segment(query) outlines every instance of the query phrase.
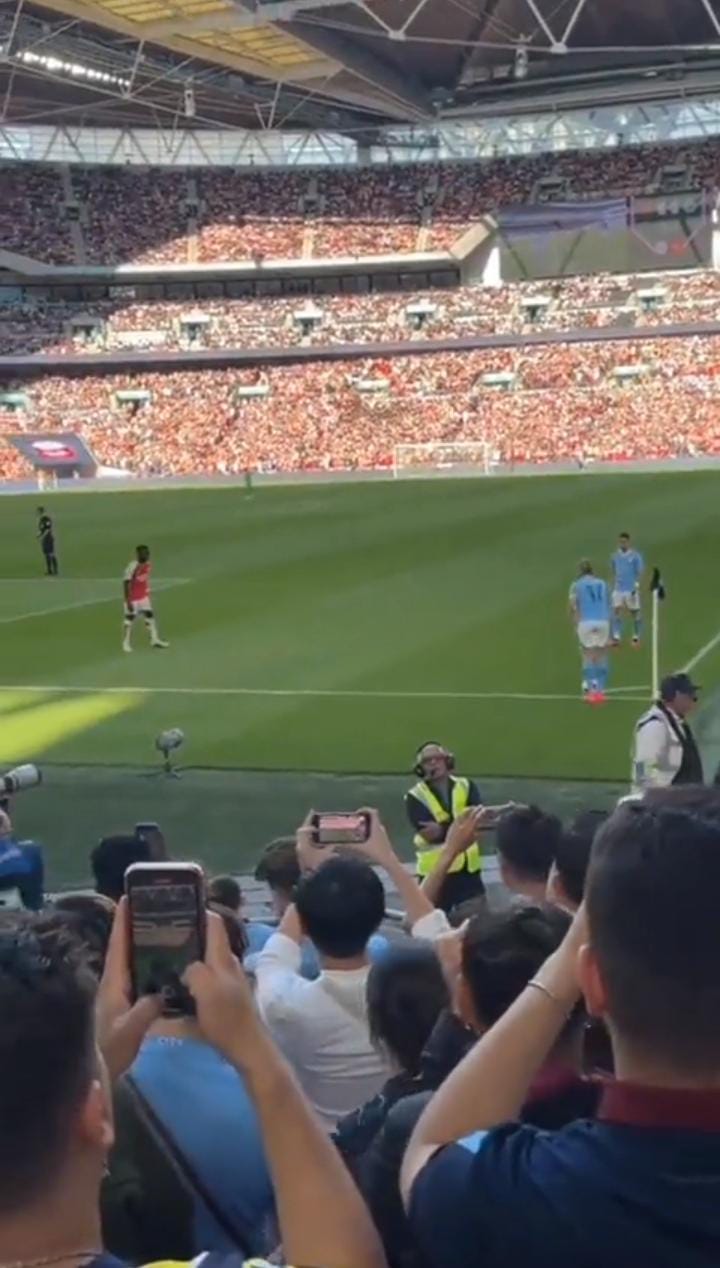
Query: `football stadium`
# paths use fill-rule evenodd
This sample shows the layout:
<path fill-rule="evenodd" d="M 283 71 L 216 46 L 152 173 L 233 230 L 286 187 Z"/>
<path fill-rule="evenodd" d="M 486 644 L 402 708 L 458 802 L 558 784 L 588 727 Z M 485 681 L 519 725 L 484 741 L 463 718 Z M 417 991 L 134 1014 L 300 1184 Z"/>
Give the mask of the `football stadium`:
<path fill-rule="evenodd" d="M 0 0 L 0 1172 L 0 1268 L 521 1268 L 716 1268 L 720 1262 L 720 600 L 720 0 Z"/>
<path fill-rule="evenodd" d="M 270 836 L 289 829 L 282 803 L 379 804 L 411 854 L 403 796 L 418 743 L 437 736 L 481 783 L 485 800 L 546 800 L 558 810 L 610 803 L 629 782 L 632 727 L 664 674 L 691 666 L 704 685 L 695 725 L 710 779 L 720 759 L 714 688 L 720 621 L 712 586 L 720 442 L 715 385 L 720 349 L 717 207 L 720 116 L 713 94 L 715 14 L 700 1 L 679 33 L 639 5 L 630 49 L 623 15 L 601 12 L 593 0 L 549 12 L 520 0 L 498 19 L 481 4 L 328 4 L 159 6 L 137 4 L 2 8 L 5 121 L 0 134 L 0 479 L 2 520 L 0 762 L 39 762 L 44 786 L 21 803 L 28 835 L 55 838 L 48 867 L 57 885 L 83 878 L 87 841 L 124 827 L 128 802 L 196 850 L 195 805 L 205 803 L 202 860 L 242 872 Z M 623 530 L 643 556 L 641 642 L 631 645 L 628 612 L 602 710 L 586 707 L 568 593 L 582 557 L 610 580 L 610 557 Z M 155 611 L 166 649 L 152 650 L 139 620 L 130 657 L 122 651 L 123 574 L 139 540 L 151 546 Z M 157 735 L 181 728 L 183 780 L 154 779 Z M 59 575 L 46 578 L 37 506 L 49 516 Z M 650 578 L 657 567 L 667 594 L 653 630 Z M 244 804 L 242 840 L 233 827 L 238 799 Z"/>

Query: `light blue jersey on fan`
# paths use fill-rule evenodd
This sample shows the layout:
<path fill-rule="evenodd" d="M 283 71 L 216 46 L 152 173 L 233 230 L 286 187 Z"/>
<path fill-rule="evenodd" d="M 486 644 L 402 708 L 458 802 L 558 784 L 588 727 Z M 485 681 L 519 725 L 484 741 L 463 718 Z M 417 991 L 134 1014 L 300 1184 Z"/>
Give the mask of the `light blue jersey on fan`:
<path fill-rule="evenodd" d="M 629 594 L 635 591 L 639 585 L 644 569 L 644 560 L 640 553 L 634 549 L 623 550 L 619 549 L 611 556 L 611 562 L 613 573 L 614 590 L 621 594 Z"/>
<path fill-rule="evenodd" d="M 595 622 L 610 621 L 610 594 L 608 584 L 603 580 L 593 575 L 585 575 L 574 581 L 570 589 L 570 597 L 576 609 L 579 622 Z"/>

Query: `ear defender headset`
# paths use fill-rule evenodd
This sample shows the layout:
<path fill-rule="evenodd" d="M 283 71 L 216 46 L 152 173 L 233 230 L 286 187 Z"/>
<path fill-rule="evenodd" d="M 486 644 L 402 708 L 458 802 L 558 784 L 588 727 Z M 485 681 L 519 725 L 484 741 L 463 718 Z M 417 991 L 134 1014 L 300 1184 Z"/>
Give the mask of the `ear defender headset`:
<path fill-rule="evenodd" d="M 434 740 L 430 740 L 422 743 L 416 751 L 415 762 L 413 769 L 414 774 L 420 778 L 425 775 L 423 764 L 422 756 L 425 749 L 431 745 L 440 749 L 445 757 L 450 772 L 455 769 L 455 755 L 440 743 Z"/>

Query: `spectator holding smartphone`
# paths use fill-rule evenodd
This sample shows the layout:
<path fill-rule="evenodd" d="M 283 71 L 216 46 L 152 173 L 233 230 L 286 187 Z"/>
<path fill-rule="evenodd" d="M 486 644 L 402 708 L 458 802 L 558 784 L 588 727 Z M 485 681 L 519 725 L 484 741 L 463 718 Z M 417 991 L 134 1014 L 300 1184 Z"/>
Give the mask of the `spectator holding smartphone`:
<path fill-rule="evenodd" d="M 296 845 L 296 837 L 279 837 L 269 843 L 265 848 L 255 870 L 255 879 L 267 885 L 270 891 L 274 917 L 280 921 L 293 902 L 301 874 Z M 254 974 L 259 953 L 276 930 L 274 925 L 259 920 L 247 920 L 246 927 L 248 938 L 248 953 L 245 959 L 245 968 Z M 320 965 L 316 949 L 308 938 L 304 938 L 301 945 L 301 975 L 309 980 L 315 980 L 320 974 Z M 369 958 L 374 962 L 382 958 L 388 947 L 387 939 L 380 934 L 373 934 L 368 943 Z"/>
<path fill-rule="evenodd" d="M 370 968 L 368 942 L 379 927 L 385 912 L 385 891 L 373 867 L 384 867 L 404 901 L 416 933 L 435 928 L 438 914 L 396 857 L 376 811 L 371 811 L 369 840 L 362 844 L 352 843 L 353 858 L 338 846 L 314 847 L 309 817 L 297 833 L 298 859 L 303 872 L 294 901 L 287 909 L 279 927 L 258 956 L 255 967 L 258 1005 L 272 1033 L 294 1068 L 308 1096 L 328 1131 L 332 1131 L 338 1119 L 376 1095 L 392 1072 L 388 1059 L 372 1044 L 367 1011 L 367 985 Z M 320 978 L 310 983 L 301 974 L 301 948 L 304 937 L 310 938 L 318 954 L 321 968 Z"/>
<path fill-rule="evenodd" d="M 6 918 L 0 930 L 0 1001 L 4 1022 L 0 1035 L 0 1116 L 3 1148 L 0 1152 L 0 1242 L 3 1263 L 21 1266 L 55 1265 L 59 1268 L 120 1268 L 103 1250 L 98 1195 L 113 1131 L 108 1079 L 118 1077 L 133 1061 L 148 1027 L 159 1015 L 159 1001 L 147 997 L 130 1006 L 126 904 L 122 901 L 116 918 L 96 1008 L 94 980 L 57 930 L 43 930 L 41 921 L 21 915 Z M 287 1066 L 257 1018 L 250 988 L 229 948 L 221 919 L 210 913 L 205 961 L 191 966 L 185 980 L 195 1000 L 199 1027 L 204 1037 L 244 1079 L 255 1104 L 272 1175 L 283 1248 L 288 1262 L 332 1268 L 385 1268 L 382 1251 L 363 1204 L 340 1158 L 321 1130 Z M 241 1268 L 241 1256 L 218 1254 L 194 1259 L 192 1268 Z"/>

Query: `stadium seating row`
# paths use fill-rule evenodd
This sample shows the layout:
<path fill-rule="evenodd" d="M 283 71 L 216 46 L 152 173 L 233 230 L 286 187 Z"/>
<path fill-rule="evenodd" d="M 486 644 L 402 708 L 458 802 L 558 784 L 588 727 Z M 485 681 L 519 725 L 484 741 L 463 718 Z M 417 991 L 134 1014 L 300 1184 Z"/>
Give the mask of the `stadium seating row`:
<path fill-rule="evenodd" d="M 86 305 L 43 301 L 0 307 L 0 354 L 81 351 L 266 347 L 438 339 L 478 335 L 516 333 L 541 328 L 557 330 L 714 321 L 720 319 L 720 275 L 711 269 L 698 272 L 639 276 L 599 275 L 558 280 L 509 283 L 496 288 L 472 286 L 451 290 L 418 291 L 390 294 L 280 297 L 200 300 L 196 303 L 107 300 Z"/>
<path fill-rule="evenodd" d="M 57 376 L 5 383 L 4 389 L 26 395 L 26 409 L 0 414 L 0 434 L 25 430 L 75 430 L 84 435 L 101 463 L 137 474 L 235 473 L 244 470 L 370 469 L 389 466 L 397 444 L 486 442 L 499 462 L 535 462 L 651 459 L 714 453 L 720 448 L 720 422 L 716 402 L 720 357 L 720 337 L 659 338 L 618 344 L 610 341 L 425 354 L 386 360 L 307 361 L 265 370 L 195 370 L 72 378 Z M 3 455 L 3 471 L 7 479 L 29 474 L 21 458 L 7 449 Z M 131 390 L 147 394 L 146 400 L 122 405 L 116 394 Z M 486 376 L 498 375 L 515 390 L 489 387 Z"/>
<path fill-rule="evenodd" d="M 355 256 L 446 249 L 479 217 L 494 209 L 550 196 L 563 199 L 664 190 L 665 171 L 670 167 L 686 187 L 711 189 L 719 185 L 720 158 L 715 140 L 695 144 L 652 146 L 489 160 L 484 162 L 355 169 L 236 171 L 228 168 L 181 171 L 147 168 L 91 168 L 14 164 L 2 168 L 3 200 L 0 210 L 0 245 L 50 263 L 102 264 L 203 263 L 244 259 Z"/>

